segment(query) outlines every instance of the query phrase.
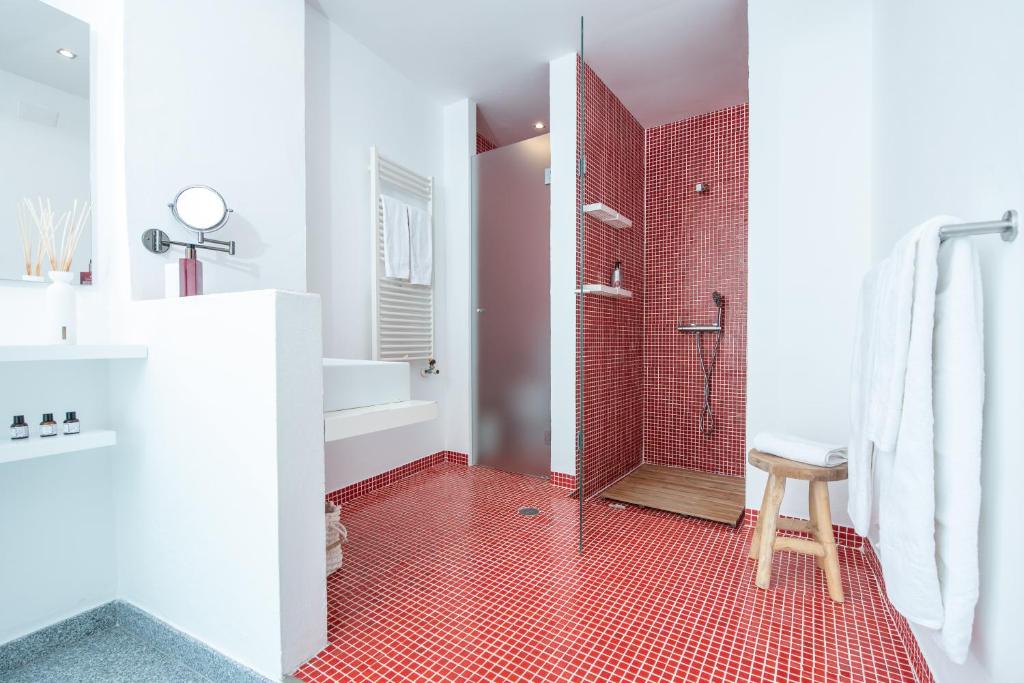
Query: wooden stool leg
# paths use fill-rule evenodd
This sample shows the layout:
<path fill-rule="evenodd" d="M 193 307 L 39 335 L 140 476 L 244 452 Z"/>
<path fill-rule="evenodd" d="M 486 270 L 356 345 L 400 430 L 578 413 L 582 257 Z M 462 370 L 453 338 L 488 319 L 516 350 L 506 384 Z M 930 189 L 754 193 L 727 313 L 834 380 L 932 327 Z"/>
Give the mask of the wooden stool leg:
<path fill-rule="evenodd" d="M 823 481 L 814 481 L 810 483 L 812 508 L 816 527 L 815 535 L 824 548 L 824 556 L 822 560 L 822 567 L 824 571 L 830 595 L 835 602 L 842 603 L 844 599 L 841 577 L 836 546 L 833 534 L 827 483 Z"/>
<path fill-rule="evenodd" d="M 814 501 L 813 493 L 814 489 L 811 482 L 808 482 L 808 501 L 809 519 L 812 530 L 812 535 L 817 539 L 817 526 Z M 824 570 L 824 564 L 823 557 L 815 555 L 815 562 L 820 569 Z"/>
<path fill-rule="evenodd" d="M 766 485 L 762 501 L 754 531 L 749 554 L 749 559 L 757 559 L 760 554 L 760 544 L 765 516 L 764 511 L 767 509 L 770 491 L 770 487 Z"/>
<path fill-rule="evenodd" d="M 756 585 L 761 588 L 766 589 L 770 587 L 774 544 L 776 536 L 778 516 L 785 489 L 786 478 L 770 474 L 767 485 L 763 504 L 759 513 L 760 541 L 756 579 Z"/>

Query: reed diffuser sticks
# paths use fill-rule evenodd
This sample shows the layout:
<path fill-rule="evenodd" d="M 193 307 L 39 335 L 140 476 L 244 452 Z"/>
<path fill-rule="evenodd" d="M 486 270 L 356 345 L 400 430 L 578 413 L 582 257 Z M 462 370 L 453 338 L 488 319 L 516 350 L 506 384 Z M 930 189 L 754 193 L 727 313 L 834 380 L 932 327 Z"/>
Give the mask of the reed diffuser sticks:
<path fill-rule="evenodd" d="M 19 236 L 21 241 L 25 274 L 30 277 L 37 274 L 34 270 L 35 264 L 33 260 L 33 235 L 32 226 L 24 206 L 20 201 L 16 205 L 16 211 Z"/>
<path fill-rule="evenodd" d="M 91 208 L 88 202 L 84 202 L 79 207 L 79 201 L 75 200 L 72 209 L 64 214 L 62 221 L 63 225 L 59 264 L 59 270 L 70 272 L 73 258 L 84 230 Z"/>
<path fill-rule="evenodd" d="M 44 257 L 49 261 L 50 270 L 67 272 L 71 270 L 73 258 L 82 236 L 87 226 L 87 220 L 91 210 L 89 202 L 81 202 L 75 200 L 71 209 L 56 217 L 49 199 L 37 198 L 35 203 L 26 197 L 19 206 L 18 216 L 27 275 L 40 275 L 41 264 Z M 34 264 L 31 255 L 31 239 L 28 227 L 28 217 L 32 219 L 39 237 L 39 246 Z M 57 237 L 60 232 L 59 244 Z"/>

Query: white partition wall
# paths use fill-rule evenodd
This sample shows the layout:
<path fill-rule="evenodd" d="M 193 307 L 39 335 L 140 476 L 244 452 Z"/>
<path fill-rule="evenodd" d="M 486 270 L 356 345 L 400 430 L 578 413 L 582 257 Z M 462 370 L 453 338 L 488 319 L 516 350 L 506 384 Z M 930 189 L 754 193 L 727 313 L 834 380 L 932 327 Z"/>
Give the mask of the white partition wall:
<path fill-rule="evenodd" d="M 575 52 L 551 61 L 549 66 L 551 167 L 550 272 L 551 300 L 550 304 L 551 326 L 551 376 L 552 472 L 576 475 L 576 295 L 576 267 L 577 221 L 576 162 L 578 115 L 577 104 L 577 56 Z"/>
<path fill-rule="evenodd" d="M 326 596 L 324 559 L 322 389 L 319 301 L 317 297 L 269 290 L 132 304 L 126 336 L 150 348 L 145 365 L 112 369 L 112 413 L 118 416 L 121 437 L 114 464 L 116 497 L 118 596 L 268 677 L 277 678 L 320 650 L 326 643 Z"/>

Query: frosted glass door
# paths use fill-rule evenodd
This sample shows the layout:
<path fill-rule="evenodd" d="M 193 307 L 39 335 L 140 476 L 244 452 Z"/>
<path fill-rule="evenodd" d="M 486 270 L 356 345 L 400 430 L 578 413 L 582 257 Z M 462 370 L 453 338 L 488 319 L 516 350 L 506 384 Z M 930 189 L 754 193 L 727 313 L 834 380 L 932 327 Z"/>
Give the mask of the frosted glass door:
<path fill-rule="evenodd" d="M 544 171 L 550 166 L 550 148 L 547 134 L 474 156 L 474 338 L 476 370 L 474 443 L 477 464 L 529 475 L 546 476 L 550 473 L 550 388 L 549 243 L 550 199 Z"/>

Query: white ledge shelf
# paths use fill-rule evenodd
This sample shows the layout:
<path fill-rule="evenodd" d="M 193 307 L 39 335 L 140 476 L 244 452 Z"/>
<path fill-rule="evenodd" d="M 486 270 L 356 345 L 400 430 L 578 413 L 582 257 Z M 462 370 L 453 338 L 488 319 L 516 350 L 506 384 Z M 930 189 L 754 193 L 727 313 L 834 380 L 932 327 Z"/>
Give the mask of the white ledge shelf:
<path fill-rule="evenodd" d="M 584 212 L 612 228 L 617 229 L 626 229 L 632 226 L 632 221 L 605 204 L 601 203 L 592 203 L 584 206 Z"/>
<path fill-rule="evenodd" d="M 33 435 L 26 439 L 6 441 L 0 444 L 0 464 L 110 446 L 115 445 L 117 441 L 116 432 L 112 430 L 85 430 L 78 434 L 72 435 L 59 435 L 45 438 Z"/>
<path fill-rule="evenodd" d="M 335 441 L 361 435 L 400 427 L 436 419 L 439 413 L 437 403 L 433 401 L 417 400 L 410 400 L 373 406 L 326 412 L 324 414 L 324 424 L 325 442 Z"/>
<path fill-rule="evenodd" d="M 54 344 L 45 345 L 0 346 L 0 362 L 68 361 L 81 360 L 104 360 L 145 359 L 149 353 L 147 347 L 142 345 L 76 345 Z"/>
<path fill-rule="evenodd" d="M 584 284 L 582 290 L 584 294 L 589 294 L 606 297 L 615 298 L 632 298 L 632 292 L 626 289 L 599 284 Z M 580 289 L 575 292 L 579 293 Z"/>

